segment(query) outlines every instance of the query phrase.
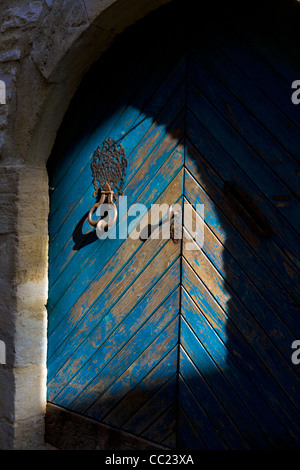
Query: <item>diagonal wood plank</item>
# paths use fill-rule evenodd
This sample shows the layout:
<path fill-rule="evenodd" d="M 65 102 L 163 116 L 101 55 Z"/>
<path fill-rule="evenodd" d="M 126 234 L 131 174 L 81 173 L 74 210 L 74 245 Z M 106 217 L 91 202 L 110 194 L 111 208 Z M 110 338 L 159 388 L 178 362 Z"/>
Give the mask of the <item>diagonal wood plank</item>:
<path fill-rule="evenodd" d="M 211 43 L 207 47 L 195 48 L 197 54 L 201 59 L 211 70 L 215 71 L 218 76 L 234 94 L 251 112 L 261 123 L 265 127 L 269 130 L 271 134 L 275 134 L 277 141 L 278 139 L 291 155 L 297 156 L 297 148 L 299 148 L 299 134 L 291 123 L 283 114 L 282 111 L 275 106 L 268 100 L 267 107 L 265 96 L 251 82 L 246 75 L 241 73 L 239 69 L 218 49 Z M 256 41 L 255 35 L 252 35 L 250 39 Z M 290 84 L 294 79 L 292 77 Z M 281 61 L 284 59 L 281 56 Z"/>
<path fill-rule="evenodd" d="M 284 216 L 285 223 L 292 226 L 297 233 L 299 233 L 299 218 L 297 210 L 297 200 L 290 191 L 288 186 L 284 185 L 273 173 L 265 162 L 266 158 L 261 160 L 258 155 L 230 125 L 225 119 L 211 104 L 200 90 L 192 84 L 188 87 L 189 93 L 189 102 L 193 104 L 188 106 L 203 125 L 210 130 L 212 136 L 221 146 L 233 160 L 252 181 L 269 201 L 274 210 Z M 281 197 L 286 204 L 276 204 L 277 197 Z M 295 174 L 295 164 L 289 170 Z"/>
<path fill-rule="evenodd" d="M 142 322 L 143 316 L 147 318 L 160 304 L 168 296 L 169 292 L 160 291 L 157 284 L 157 280 L 154 273 L 148 282 L 152 280 L 154 285 L 148 291 L 146 296 L 142 299 L 131 298 L 129 305 L 126 299 L 130 298 L 130 291 L 133 292 L 137 285 L 133 284 L 131 288 L 123 298 L 123 305 L 116 304 L 116 307 L 109 312 L 95 329 L 87 333 L 92 333 L 95 339 L 95 343 L 88 338 L 76 349 L 72 351 L 71 355 L 67 354 L 67 360 L 63 366 L 59 363 L 60 368 L 53 373 L 53 377 L 48 383 L 48 390 L 49 398 L 54 399 L 57 394 L 60 393 L 72 378 L 85 364 L 93 355 L 97 349 L 99 335 L 102 329 L 101 337 L 104 345 L 102 349 L 106 350 L 107 357 L 113 352 L 109 349 L 106 349 L 105 338 L 110 338 L 113 326 L 117 333 L 117 327 L 130 312 L 130 303 L 132 308 L 136 303 L 137 305 L 132 314 L 138 313 Z M 162 278 L 162 281 L 169 282 L 170 288 L 173 290 L 179 282 L 179 263 L 175 262 Z M 77 378 L 75 380 L 74 390 L 80 388 L 80 384 L 76 384 Z M 103 362 L 99 361 L 99 367 L 103 367 Z M 151 264 L 148 269 L 152 270 L 153 266 Z M 132 327 L 136 329 L 135 323 Z M 139 278 L 137 282 L 142 282 Z"/>
<path fill-rule="evenodd" d="M 99 395 L 103 392 L 112 384 L 116 377 L 120 376 L 123 372 L 124 368 L 128 367 L 132 362 L 158 335 L 167 324 L 171 321 L 171 336 L 174 336 L 178 330 L 178 310 L 169 306 L 167 301 L 166 304 L 161 306 L 149 319 L 142 327 L 139 331 L 137 335 L 133 337 L 119 353 L 116 360 L 111 363 L 104 371 L 101 375 L 101 382 L 97 376 L 89 384 L 69 406 L 73 410 L 81 412 L 86 410 L 98 399 Z M 168 348 L 169 337 L 166 332 L 165 347 Z M 139 340 L 142 336 L 143 341 Z M 119 362 L 121 358 L 123 362 Z M 126 425 L 123 427 L 127 429 Z"/>
<path fill-rule="evenodd" d="M 210 390 L 208 385 L 191 360 L 184 348 L 183 344 L 181 344 L 180 353 L 180 373 L 179 396 L 179 406 L 188 417 L 195 428 L 208 448 L 218 450 L 226 449 L 226 447 L 247 449 L 249 447 L 237 429 L 231 418 Z"/>
<path fill-rule="evenodd" d="M 151 426 L 161 417 L 162 411 L 167 409 L 176 402 L 176 382 L 177 378 L 175 374 L 150 400 L 150 403 L 147 403 L 139 409 L 123 427 L 128 431 L 137 433 L 138 435 L 147 436 L 147 429 Z M 165 430 L 166 426 L 163 426 L 163 430 L 160 434 L 161 441 L 165 436 Z M 175 423 L 173 414 L 171 424 Z M 168 433 L 170 432 L 170 428 L 168 424 L 167 429 Z"/>
<path fill-rule="evenodd" d="M 279 71 L 274 66 L 273 62 L 271 66 L 269 62 L 270 57 L 278 55 L 278 50 L 283 46 L 276 38 L 272 37 L 272 43 L 270 43 L 270 49 L 266 55 L 262 54 L 252 42 L 251 46 L 248 39 L 252 35 L 248 28 L 237 30 L 237 25 L 233 23 L 231 30 L 226 32 L 226 41 L 221 40 L 224 30 L 220 29 L 214 32 L 211 37 L 213 42 L 222 50 L 223 49 L 225 53 L 252 82 L 255 86 L 261 90 L 266 97 L 270 100 L 292 121 L 295 126 L 299 127 L 299 123 L 297 109 L 293 104 L 291 100 L 286 100 L 286 96 L 281 92 L 289 87 L 290 81 L 286 81 Z M 291 43 L 284 51 L 285 58 L 290 55 L 295 65 L 291 73 L 292 77 L 297 72 L 297 66 L 294 54 L 290 54 L 290 50 Z M 279 67 L 282 71 L 286 71 L 282 64 L 278 63 Z M 263 32 L 260 28 L 258 34 Z M 285 65 L 289 62 L 285 60 Z"/>
<path fill-rule="evenodd" d="M 57 156 L 55 164 L 51 166 L 51 182 L 56 188 L 61 178 L 66 175 L 71 166 L 77 163 L 79 151 L 85 147 L 91 134 L 103 119 L 109 119 L 115 115 L 119 116 L 121 111 L 129 104 L 134 103 L 138 109 L 144 98 L 148 98 L 155 90 L 159 83 L 179 60 L 180 56 L 184 50 L 183 44 L 179 44 L 177 48 L 170 48 L 173 41 L 172 35 L 168 38 L 163 38 L 164 34 L 163 28 L 156 28 L 156 33 L 152 43 L 160 46 L 155 51 L 155 47 L 144 48 L 143 54 L 127 54 L 128 50 L 135 50 L 139 47 L 130 33 L 120 38 L 111 46 L 110 53 L 103 56 L 101 60 L 93 65 L 90 71 L 84 79 L 82 85 L 77 93 L 78 97 L 73 102 L 68 113 L 68 118 L 56 143 L 55 152 Z M 79 147 L 74 139 L 74 131 L 76 136 L 80 133 L 87 138 L 79 139 Z M 139 38 L 148 36 L 147 29 L 141 28 Z M 122 74 L 115 73 L 116 62 L 122 70 Z M 110 93 L 103 93 L 103 90 L 114 90 L 114 97 L 113 101 Z M 74 121 L 78 120 L 78 125 L 74 128 Z M 135 97 L 138 93 L 139 97 L 139 104 Z M 86 105 L 82 108 L 82 99 Z M 91 152 L 95 149 L 91 148 Z"/>
<path fill-rule="evenodd" d="M 247 295 L 245 301 L 243 292 L 235 292 L 230 288 L 228 284 L 224 284 L 224 279 L 214 267 L 204 253 L 186 232 L 184 232 L 183 243 L 183 256 L 212 294 L 220 306 L 227 312 L 229 308 L 227 304 L 230 303 L 230 309 L 232 313 L 236 312 L 240 312 L 240 316 L 249 319 L 249 324 L 253 321 L 253 328 L 257 331 L 261 331 L 261 335 L 267 334 L 277 346 L 279 350 L 286 357 L 287 365 L 284 360 L 285 368 L 289 368 L 290 362 L 290 352 L 286 352 L 286 344 L 292 344 L 294 332 L 288 330 L 282 319 L 271 309 L 265 304 L 257 303 L 257 296 L 252 303 L 250 297 L 252 290 L 249 285 L 247 291 Z M 279 363 L 283 362 L 275 349 L 272 355 L 276 357 Z M 187 244 L 195 247 L 191 250 L 186 249 Z M 295 382 L 297 382 L 297 376 L 295 376 Z"/>
<path fill-rule="evenodd" d="M 57 265 L 59 270 L 63 275 L 58 277 L 57 281 L 53 286 L 53 296 L 48 302 L 48 309 L 50 313 L 50 318 L 54 316 L 52 311 L 64 293 L 66 293 L 70 284 L 74 296 L 82 293 L 87 287 L 91 280 L 93 280 L 118 247 L 124 242 L 119 236 L 115 239 L 101 240 L 97 239 L 92 243 L 77 252 L 77 256 L 73 254 L 71 261 L 68 256 L 64 261 Z M 152 203 L 156 203 L 160 194 L 164 192 L 168 186 L 180 170 L 183 164 L 183 149 L 180 142 L 170 153 L 167 159 L 154 176 L 139 195 L 137 200 L 130 198 L 131 202 L 137 203 L 142 201 L 149 209 Z M 89 277 L 87 278 L 83 271 L 87 265 L 89 268 Z M 64 305 L 63 309 L 67 312 L 72 304 L 69 306 Z M 122 214 L 122 220 L 126 219 L 127 214 Z M 131 224 L 132 230 L 135 224 Z M 172 200 L 170 202 L 174 203 L 176 201 Z M 89 257 L 91 260 L 88 265 Z M 104 244 L 105 250 L 102 249 Z M 65 252 L 64 258 L 67 256 Z M 53 322 L 53 318 L 49 321 Z M 167 150 L 165 145 L 164 150 Z M 65 270 L 68 265 L 67 271 Z"/>
<path fill-rule="evenodd" d="M 174 337 L 170 343 L 171 350 L 167 352 L 165 356 L 161 353 L 160 338 L 159 336 L 122 375 L 99 400 L 103 403 L 102 414 L 108 413 L 103 422 L 114 426 L 121 427 L 137 409 L 141 407 L 144 402 L 152 396 L 159 387 L 176 373 L 177 369 L 177 338 Z"/>
<path fill-rule="evenodd" d="M 266 377 L 268 371 L 262 371 L 262 374 L 256 372 L 256 364 L 251 364 L 252 358 L 247 356 L 248 367 L 244 367 L 245 358 L 237 354 L 236 347 L 237 345 L 233 343 L 233 338 L 228 334 L 227 342 L 224 344 L 190 298 L 187 292 L 184 289 L 182 297 L 182 313 L 185 319 L 205 348 L 209 353 L 220 370 L 238 393 L 247 405 L 248 409 L 252 411 L 256 420 L 259 421 L 262 428 L 267 436 L 272 436 L 272 431 L 276 428 L 280 431 L 281 435 L 288 439 L 288 434 L 281 422 L 282 416 L 278 411 L 279 407 L 275 410 L 267 401 L 267 394 L 260 391 L 263 389 L 270 390 L 270 381 L 273 386 L 272 381 Z M 275 416 L 277 410 L 278 415 Z M 276 444 L 273 441 L 272 445 Z"/>
<path fill-rule="evenodd" d="M 128 186 L 124 186 L 124 190 L 128 196 L 128 204 L 131 204 L 131 198 L 137 197 L 148 181 L 142 178 L 153 176 L 154 168 L 158 169 L 162 162 L 171 152 L 164 149 L 163 156 L 161 153 L 164 145 L 170 144 L 170 140 L 174 144 L 175 138 L 180 138 L 180 130 L 181 126 L 179 121 L 181 120 L 180 115 L 184 93 L 184 88 L 182 84 L 175 96 L 162 111 L 162 116 L 157 116 L 157 120 L 153 123 L 149 130 L 139 144 L 138 158 L 136 160 L 131 156 L 130 160 L 132 166 L 130 170 L 135 176 L 135 180 L 129 180 Z M 71 192 L 71 196 L 75 201 L 75 207 L 73 207 L 68 217 L 64 219 L 65 223 L 61 225 L 59 217 L 57 223 L 53 220 L 51 224 L 55 231 L 51 241 L 50 264 L 55 259 L 68 241 L 72 238 L 72 234 L 81 218 L 89 211 L 94 202 L 92 196 L 92 179 L 90 175 L 88 179 L 90 188 L 91 189 L 78 197 L 77 193 Z M 136 185 L 137 177 L 143 184 Z M 165 136 L 166 126 L 169 133 Z M 161 119 L 165 125 L 159 125 Z M 142 165 L 143 161 L 147 161 L 147 165 Z M 155 150 L 151 158 L 148 157 Z M 171 140 L 172 134 L 176 137 Z M 127 178 L 130 176 L 128 171 Z M 150 176 L 149 169 L 152 173 Z M 89 175 L 91 174 L 89 168 Z"/>
<path fill-rule="evenodd" d="M 192 56 L 188 62 L 190 69 L 190 80 L 205 96 L 214 107 L 232 127 L 249 145 L 256 153 L 258 157 L 256 160 L 252 160 L 254 165 L 255 161 L 261 170 L 264 161 L 266 165 L 264 175 L 268 174 L 271 182 L 274 178 L 276 190 L 279 194 L 289 194 L 290 200 L 289 204 L 284 206 L 278 203 L 270 197 L 270 201 L 275 207 L 286 219 L 288 223 L 294 224 L 294 220 L 289 220 L 288 214 L 292 211 L 295 204 L 294 195 L 300 196 L 299 184 L 295 170 L 295 161 L 261 125 L 251 114 L 234 96 L 200 61 L 197 57 Z M 264 194 L 268 195 L 268 191 L 264 191 Z M 272 190 L 271 196 L 275 193 Z"/>
<path fill-rule="evenodd" d="M 154 240 L 150 239 L 143 243 L 139 238 L 135 240 L 127 238 L 121 246 L 110 258 L 105 266 L 82 294 L 77 301 L 73 302 L 70 310 L 63 318 L 63 325 L 61 319 L 58 326 L 48 335 L 51 340 L 51 344 L 48 349 L 48 362 L 54 352 L 57 351 L 57 357 L 62 358 L 64 341 L 76 341 L 78 345 L 86 329 L 93 329 L 93 320 L 99 317 L 98 307 L 93 304 L 100 301 L 104 306 L 106 298 L 109 302 L 112 307 L 112 296 L 114 295 L 116 299 L 121 295 L 126 286 L 130 285 L 130 281 L 133 275 L 136 271 L 135 264 L 140 264 L 143 268 L 146 249 L 151 255 L 150 260 L 152 256 L 152 250 L 157 251 L 161 245 L 161 240 Z M 166 204 L 167 200 L 177 202 L 182 194 L 182 180 L 183 172 L 180 171 L 167 188 L 157 200 L 157 204 Z M 146 214 L 141 222 L 142 227 L 148 218 Z M 95 316 L 95 307 L 98 312 Z M 162 216 L 167 215 L 163 211 Z M 68 333 L 71 335 L 70 339 Z"/>
<path fill-rule="evenodd" d="M 61 224 L 67 219 L 78 203 L 78 194 L 83 195 L 88 191 L 89 196 L 93 191 L 91 172 L 90 166 L 91 160 L 91 156 L 96 148 L 104 139 L 109 137 L 117 140 L 124 147 L 128 161 L 125 184 L 127 185 L 136 170 L 135 164 L 136 156 L 135 148 L 142 145 L 142 140 L 153 124 L 157 117 L 161 114 L 166 117 L 164 109 L 169 100 L 174 101 L 174 95 L 180 86 L 183 79 L 183 71 L 185 67 L 184 60 L 182 59 L 176 62 L 176 65 L 163 81 L 154 95 L 146 105 L 144 109 L 137 103 L 133 106 L 127 106 L 123 113 L 119 113 L 118 120 L 116 124 L 108 132 L 107 125 L 107 120 L 98 126 L 97 131 L 90 138 L 88 146 L 85 146 L 83 154 L 78 155 L 76 163 L 81 161 L 84 167 L 79 169 L 75 167 L 70 170 L 62 182 L 63 188 L 57 187 L 53 193 L 53 202 L 50 215 L 51 225 L 54 229 L 58 230 Z M 68 201 L 67 211 L 63 202 L 66 198 Z M 59 202 L 55 202 L 55 194 L 59 194 Z M 143 93 L 147 93 L 146 87 L 142 88 Z M 151 88 L 154 84 L 151 80 Z M 103 127 L 103 133 L 100 132 Z"/>
<path fill-rule="evenodd" d="M 174 403 L 153 422 L 155 423 L 150 424 L 146 430 L 141 433 L 141 436 L 152 441 L 156 441 L 162 443 L 166 438 L 168 436 L 176 429 L 176 407 Z M 159 399 L 157 396 L 156 398 L 157 402 Z M 164 401 L 160 404 L 164 405 Z M 164 392 L 164 399 L 165 397 L 165 390 Z M 169 405 L 168 404 L 166 404 L 164 407 Z"/>
<path fill-rule="evenodd" d="M 183 259 L 183 286 L 189 294 L 218 336 L 222 339 L 225 345 L 230 338 L 230 349 L 239 362 L 245 358 L 248 359 L 242 363 L 244 367 L 249 368 L 250 376 L 253 375 L 253 369 L 258 374 L 259 380 L 265 385 L 260 388 L 268 402 L 272 396 L 271 402 L 279 417 L 284 415 L 285 425 L 292 434 L 295 440 L 297 435 L 294 418 L 293 418 L 298 411 L 293 405 L 290 397 L 288 398 L 281 388 L 283 384 L 292 386 L 293 382 L 290 377 L 287 382 L 277 383 L 276 365 L 273 364 L 274 381 L 268 382 L 268 376 L 262 368 L 260 362 L 263 358 L 263 349 L 265 345 L 260 345 L 256 343 L 256 334 L 249 335 L 246 331 L 242 337 L 240 330 L 236 328 L 234 323 L 228 320 L 226 313 L 220 308 L 213 298 L 212 294 L 203 286 L 200 280 L 186 262 Z M 269 367 L 269 361 L 270 357 L 266 353 L 265 360 L 267 368 Z M 251 342 L 254 349 L 249 349 L 249 342 Z M 243 320 L 238 315 L 236 319 Z M 257 358 L 255 351 L 259 351 Z"/>
<path fill-rule="evenodd" d="M 93 90 L 96 81 L 87 79 L 79 96 L 88 98 L 82 117 L 78 116 L 81 104 L 75 100 L 57 142 L 49 168 L 54 189 L 51 197 L 49 298 L 48 399 L 53 403 L 121 430 L 176 449 L 299 449 L 300 400 L 298 396 L 299 372 L 291 361 L 291 343 L 299 332 L 299 224 L 297 167 L 299 140 L 296 108 L 279 96 L 295 67 L 298 52 L 292 49 L 285 55 L 287 40 L 271 43 L 266 30 L 254 31 L 253 25 L 240 31 L 238 9 L 231 19 L 227 4 L 222 14 L 213 7 L 201 30 L 192 27 L 193 12 L 175 2 L 135 27 L 117 42 L 102 64 L 116 62 L 129 65 L 121 78 L 110 73 L 99 82 L 104 88 L 112 77 L 114 97 Z M 149 212 L 152 203 L 181 204 L 184 217 L 190 211 L 192 219 L 183 219 L 183 238 L 179 243 L 161 238 L 98 240 L 85 219 L 91 203 L 90 156 L 97 145 L 107 136 L 115 138 L 124 146 L 128 160 L 125 190 L 129 204 L 143 203 Z M 259 229 L 262 218 L 248 211 L 248 216 L 231 203 L 224 189 L 228 181 L 242 188 L 268 226 L 268 233 Z M 147 213 L 136 219 L 130 229 L 148 223 Z M 177 21 L 166 31 L 170 11 L 174 13 Z M 198 240 L 193 231 L 195 219 L 201 222 Z M 194 211 L 199 203 L 204 205 L 203 219 Z M 122 212 L 116 226 L 117 232 L 127 213 Z M 137 44 L 134 30 L 141 33 Z M 183 26 L 178 35 L 177 23 Z"/>
<path fill-rule="evenodd" d="M 206 221 L 216 234 L 219 240 L 224 244 L 227 238 L 227 248 L 232 252 L 239 243 L 242 251 L 238 250 L 235 258 L 239 258 L 240 263 L 255 261 L 253 265 L 252 272 L 256 272 L 257 276 L 265 276 L 266 281 L 269 289 L 273 289 L 270 281 L 274 276 L 273 293 L 274 298 L 282 297 L 282 302 L 285 303 L 284 297 L 287 295 L 287 300 L 291 297 L 300 300 L 299 293 L 296 287 L 298 276 L 298 270 L 280 251 L 273 242 L 266 243 L 260 239 L 257 239 L 257 243 L 253 243 L 253 238 L 255 241 L 255 234 L 247 229 L 243 233 L 243 238 L 239 233 L 235 227 L 237 219 L 240 225 L 240 219 L 226 202 L 225 196 L 215 189 L 210 196 L 195 180 L 187 171 L 185 174 L 185 189 L 186 197 L 192 205 L 198 204 L 204 204 L 206 217 Z M 248 256 L 245 260 L 239 254 L 247 250 Z M 291 306 L 294 311 L 298 311 L 297 304 L 290 302 Z M 280 289 L 276 289 L 278 284 L 287 291 L 283 294 Z M 246 233 L 249 244 L 243 240 Z M 278 253 L 276 257 L 272 252 Z M 254 281 L 256 276 L 251 276 Z M 269 250 L 270 255 L 266 256 Z"/>
<path fill-rule="evenodd" d="M 181 343 L 183 347 L 187 352 L 210 387 L 220 402 L 226 404 L 226 411 L 239 430 L 240 434 L 250 447 L 271 448 L 267 446 L 268 442 L 267 438 L 262 431 L 258 423 L 254 420 L 246 406 L 242 402 L 235 389 L 232 388 L 224 377 L 220 374 L 216 365 L 209 355 L 197 339 L 187 323 L 182 318 L 181 327 Z M 192 382 L 195 388 L 197 383 Z"/>
<path fill-rule="evenodd" d="M 186 449 L 194 451 L 207 450 L 210 448 L 203 442 L 201 435 L 197 432 L 195 428 L 191 422 L 189 416 L 179 407 L 178 413 L 177 424 L 176 449 Z M 187 403 L 190 403 L 189 397 L 184 399 Z M 201 420 L 198 421 L 201 422 Z"/>

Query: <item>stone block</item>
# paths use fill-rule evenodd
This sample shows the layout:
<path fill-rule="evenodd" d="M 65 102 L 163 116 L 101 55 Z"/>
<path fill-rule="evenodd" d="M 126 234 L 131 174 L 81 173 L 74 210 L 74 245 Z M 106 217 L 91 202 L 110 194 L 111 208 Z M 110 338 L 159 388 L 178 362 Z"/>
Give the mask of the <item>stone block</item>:
<path fill-rule="evenodd" d="M 38 420 L 44 417 L 46 402 L 46 371 L 44 366 L 39 366 L 33 365 L 33 366 L 14 368 L 15 386 L 15 405 L 14 409 L 15 417 L 15 422 L 19 422 L 25 420 Z"/>
<path fill-rule="evenodd" d="M 0 281 L 5 280 L 8 284 L 15 274 L 18 240 L 17 236 L 14 234 L 6 234 L 0 233 Z M 2 288 L 0 292 L 6 295 L 7 291 L 2 283 Z M 1 201 L 1 195 L 0 198 Z"/>
<path fill-rule="evenodd" d="M 116 3 L 116 0 L 84 0 L 85 5 L 88 16 L 89 19 L 91 23 L 105 10 L 113 4 Z"/>
<path fill-rule="evenodd" d="M 5 167 L 0 167 L 0 233 L 16 233 L 17 220 L 16 213 L 17 207 L 16 209 L 18 187 L 19 179 L 19 170 L 15 168 Z"/>
<path fill-rule="evenodd" d="M 47 284 L 46 279 L 40 279 L 39 282 L 28 281 L 18 285 L 16 293 L 17 307 L 18 312 L 25 312 L 28 310 L 32 312 L 32 316 L 36 315 L 40 315 L 44 311 L 45 305 L 47 301 Z"/>
<path fill-rule="evenodd" d="M 4 420 L 8 421 L 13 424 L 15 418 L 14 411 L 14 400 L 15 384 L 14 375 L 12 369 L 2 365 L 0 365 L 0 422 Z M 1 443 L 1 437 L 0 440 Z"/>
<path fill-rule="evenodd" d="M 39 448 L 43 448 L 44 444 L 45 425 L 43 417 L 35 417 L 37 418 L 32 418 L 15 423 L 14 428 L 14 450 L 38 450 Z"/>
<path fill-rule="evenodd" d="M 42 1 L 34 1 L 32 2 L 26 2 L 22 4 L 17 5 L 13 8 L 7 8 L 3 16 L 0 30 L 2 34 L 3 33 L 10 29 L 19 28 L 24 28 L 33 27 L 38 20 L 40 16 L 43 9 Z"/>
<path fill-rule="evenodd" d="M 25 281 L 37 282 L 44 280 L 47 275 L 48 251 L 48 236 L 42 235 L 29 235 L 21 234 L 18 240 L 18 249 L 17 268 L 19 273 L 17 282 L 23 282 L 25 274 Z M 0 254 L 1 252 L 1 243 L 0 245 Z"/>
<path fill-rule="evenodd" d="M 25 205 L 27 202 L 36 204 L 34 206 L 40 206 L 39 193 L 44 193 L 48 186 L 48 178 L 47 171 L 43 162 L 40 167 L 20 167 L 19 182 L 18 190 L 20 199 Z M 30 198 L 27 200 L 24 198 Z"/>
<path fill-rule="evenodd" d="M 20 67 L 17 65 L 12 66 L 11 64 L 4 64 L 5 62 L 9 62 L 19 60 L 21 52 L 17 47 L 13 47 L 9 44 L 4 44 L 3 50 L 5 46 L 5 51 L 0 53 L 0 60 L 1 64 L 0 73 L 0 79 L 5 82 L 6 96 L 6 103 L 11 102 L 15 103 L 16 92 L 15 90 L 17 83 L 18 76 Z"/>
<path fill-rule="evenodd" d="M 39 365 L 45 368 L 47 352 L 47 313 L 45 307 L 37 312 L 33 308 L 32 310 L 22 311 L 18 313 L 16 323 L 16 331 L 14 339 L 15 357 L 15 367 L 25 367 L 31 365 Z"/>
<path fill-rule="evenodd" d="M 12 195 L 8 197 L 7 195 L 0 194 L 0 234 L 16 233 L 17 229 L 16 204 L 16 195 Z"/>
<path fill-rule="evenodd" d="M 25 161 L 28 166 L 33 166 L 30 161 L 28 148 L 33 137 L 33 132 L 36 126 L 40 126 L 40 116 L 42 107 L 46 96 L 49 91 L 49 85 L 40 72 L 30 56 L 25 55 L 21 60 L 22 68 L 20 78 L 18 82 L 17 93 L 18 98 L 17 103 L 17 109 L 14 113 L 14 139 L 12 143 L 12 149 L 7 158 L 13 165 L 12 156 L 18 159 L 19 164 L 24 164 Z M 41 154 L 37 154 L 35 158 L 37 162 L 35 166 L 42 166 L 45 160 L 41 159 Z"/>
<path fill-rule="evenodd" d="M 48 14 L 43 19 L 40 24 L 35 37 L 31 56 L 41 72 L 46 79 L 50 79 L 53 72 L 57 64 L 62 58 L 69 48 L 85 29 L 89 23 L 84 5 L 81 0 L 66 0 L 63 2 L 54 2 Z"/>
<path fill-rule="evenodd" d="M 14 164 L 19 160 L 19 156 L 11 151 L 11 143 L 14 142 L 14 122 L 16 117 L 17 97 L 16 89 L 17 85 L 17 79 L 20 68 L 20 64 L 14 60 L 13 64 L 18 64 L 12 66 L 12 61 L 5 63 L 0 63 L 0 78 L 5 84 L 5 104 L 0 106 L 1 123 L 0 140 L 0 159 L 3 164 L 9 161 Z M 2 46 L 0 50 L 7 50 L 6 46 Z"/>
<path fill-rule="evenodd" d="M 18 199 L 17 203 L 18 217 L 18 233 L 23 235 L 46 236 L 48 230 L 47 225 L 47 221 L 49 209 L 48 182 L 48 176 L 45 168 L 28 168 L 20 172 L 18 191 Z"/>
<path fill-rule="evenodd" d="M 5 62 L 17 61 L 20 60 L 21 54 L 21 50 L 17 48 L 9 50 L 7 50 L 1 53 L 0 54 L 0 62 L 4 63 Z"/>
<path fill-rule="evenodd" d="M 9 196 L 17 193 L 18 184 L 19 180 L 19 168 L 17 167 L 12 167 L 0 166 L 0 194 L 3 194 Z"/>
<path fill-rule="evenodd" d="M 0 450 L 13 450 L 14 448 L 14 440 L 15 432 L 14 425 L 6 420 L 0 417 Z"/>

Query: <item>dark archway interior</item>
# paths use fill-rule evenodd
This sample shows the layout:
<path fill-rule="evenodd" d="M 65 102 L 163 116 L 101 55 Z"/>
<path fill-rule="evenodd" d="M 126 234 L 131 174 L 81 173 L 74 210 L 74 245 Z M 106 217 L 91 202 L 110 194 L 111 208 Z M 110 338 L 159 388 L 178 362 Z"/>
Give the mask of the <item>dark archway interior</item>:
<path fill-rule="evenodd" d="M 119 403 L 115 395 L 105 403 L 107 411 L 99 420 L 167 446 L 190 449 L 298 449 L 300 440 L 299 366 L 292 363 L 292 342 L 300 338 L 299 295 L 299 108 L 291 102 L 293 80 L 300 79 L 299 28 L 300 8 L 296 1 L 264 2 L 248 5 L 243 2 L 214 2 L 204 7 L 188 1 L 174 1 L 149 15 L 117 38 L 112 46 L 88 72 L 71 104 L 60 129 L 48 165 L 52 211 L 50 215 L 50 305 L 62 275 L 51 277 L 57 261 L 66 273 L 70 259 L 78 259 L 99 242 L 95 232 L 87 224 L 88 206 L 84 205 L 74 218 L 54 218 L 60 209 L 83 197 L 76 185 L 82 169 L 77 163 L 98 127 L 114 117 L 118 109 L 131 109 L 136 121 L 126 123 L 128 131 L 119 134 L 119 142 L 130 145 L 130 136 L 149 118 L 184 146 L 183 165 L 185 177 L 181 199 L 194 207 L 198 203 L 204 204 L 204 246 L 197 251 L 180 252 L 180 301 L 175 384 L 175 397 L 169 409 L 171 379 L 155 389 L 143 403 L 136 384 Z M 140 401 L 139 410 L 149 402 L 147 413 L 124 421 L 124 425 L 107 418 L 121 413 L 121 407 L 130 407 L 130 393 Z M 70 224 L 72 252 L 70 258 L 59 260 L 63 249 L 55 246 L 59 223 Z M 97 419 L 98 415 L 89 413 L 95 402 L 74 410 Z M 155 393 L 162 409 L 152 422 L 148 415 L 155 412 Z M 73 181 L 67 189 L 61 184 L 66 174 L 72 175 Z M 175 103 L 166 114 L 158 100 Z M 157 89 L 165 82 L 165 95 L 154 99 Z M 67 402 L 56 400 L 58 392 L 48 399 L 68 409 Z M 52 358 L 61 350 L 58 342 L 53 349 Z M 49 306 L 49 320 L 55 306 Z M 184 226 L 188 238 L 190 229 Z M 63 319 L 57 324 L 64 328 Z"/>

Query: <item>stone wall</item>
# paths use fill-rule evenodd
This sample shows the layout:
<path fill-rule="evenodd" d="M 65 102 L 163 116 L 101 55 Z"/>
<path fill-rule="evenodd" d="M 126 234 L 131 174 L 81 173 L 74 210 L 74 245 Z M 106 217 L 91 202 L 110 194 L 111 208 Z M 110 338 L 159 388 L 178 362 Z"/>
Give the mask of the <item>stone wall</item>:
<path fill-rule="evenodd" d="M 85 73 L 91 65 L 112 42 L 115 36 L 139 19 L 169 0 L 42 0 L 38 1 L 12 0 L 2 0 L 0 10 L 0 79 L 5 83 L 6 93 L 5 104 L 0 104 L 0 314 L 0 340 L 6 345 L 6 364 L 0 364 L 0 449 L 36 449 L 44 445 L 44 417 L 46 401 L 46 359 L 47 311 L 48 231 L 47 222 L 49 202 L 48 197 L 48 180 L 46 166 L 58 129 L 72 97 Z"/>

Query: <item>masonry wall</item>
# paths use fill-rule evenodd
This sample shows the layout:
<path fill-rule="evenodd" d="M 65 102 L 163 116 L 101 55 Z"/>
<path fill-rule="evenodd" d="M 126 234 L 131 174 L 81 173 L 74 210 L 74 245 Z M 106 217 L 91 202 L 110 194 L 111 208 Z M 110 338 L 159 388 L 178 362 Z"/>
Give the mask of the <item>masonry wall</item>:
<path fill-rule="evenodd" d="M 57 131 L 74 93 L 89 66 L 109 47 L 116 35 L 152 10 L 168 0 L 46 0 L 28 2 L 23 0 L 3 0 L 0 9 L 0 79 L 5 85 L 5 102 L 1 100 L 0 111 L 0 340 L 5 343 L 6 355 L 5 364 L 0 363 L 0 449 L 36 449 L 44 446 L 44 419 L 46 400 L 46 352 L 47 314 L 46 309 L 48 285 L 48 181 L 46 162 L 50 154 Z"/>

